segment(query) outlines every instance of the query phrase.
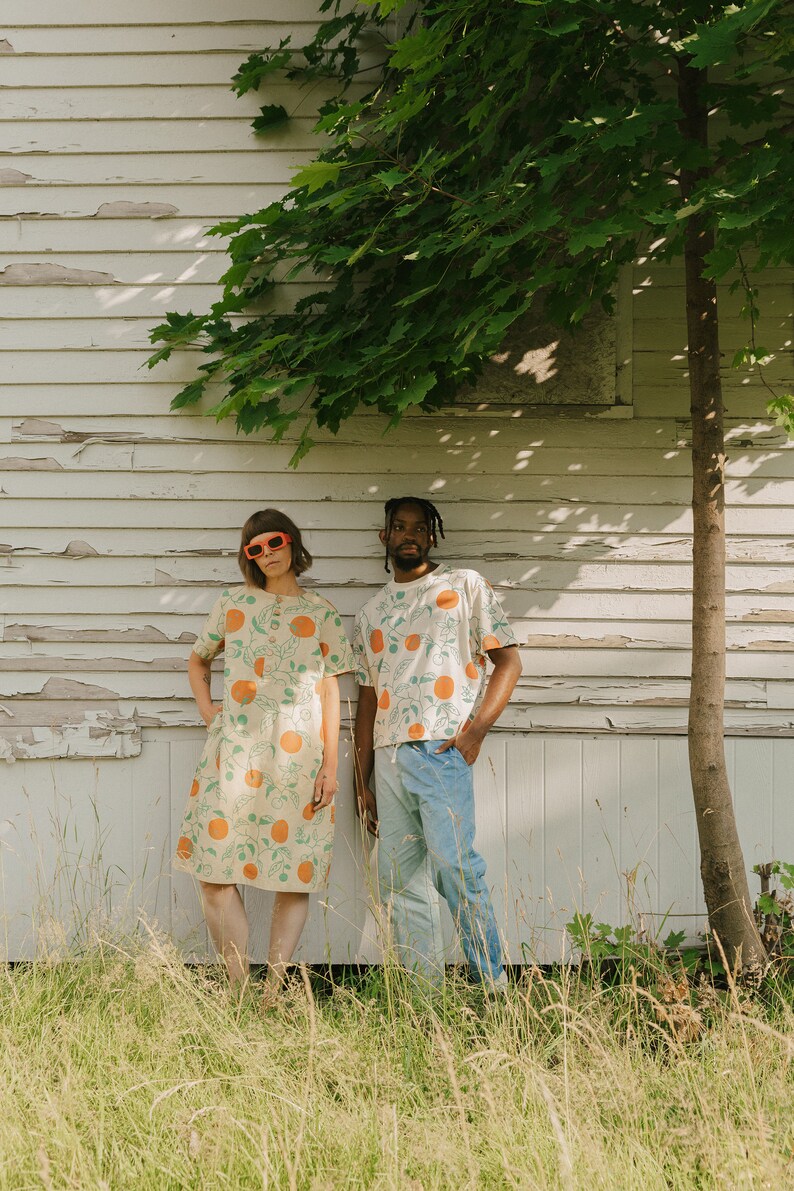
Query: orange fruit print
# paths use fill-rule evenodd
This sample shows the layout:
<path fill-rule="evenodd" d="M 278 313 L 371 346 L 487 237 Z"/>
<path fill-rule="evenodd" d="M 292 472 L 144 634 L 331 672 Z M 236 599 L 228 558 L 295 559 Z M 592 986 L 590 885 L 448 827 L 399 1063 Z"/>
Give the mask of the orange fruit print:
<path fill-rule="evenodd" d="M 373 653 L 378 653 L 383 651 L 384 647 L 384 640 L 382 631 L 379 629 L 374 629 L 370 635 L 370 646 Z"/>
<path fill-rule="evenodd" d="M 270 830 L 271 838 L 278 844 L 283 844 L 287 840 L 289 833 L 289 826 L 286 820 L 282 819 L 273 823 Z"/>
<path fill-rule="evenodd" d="M 488 634 L 483 638 L 482 648 L 485 650 L 500 648 L 501 644 L 498 638 L 492 634 Z"/>
<path fill-rule="evenodd" d="M 418 634 L 411 634 L 406 639 L 405 643 L 406 649 L 413 652 L 419 649 L 422 640 Z"/>
<path fill-rule="evenodd" d="M 476 664 L 472 661 L 471 661 L 466 664 L 465 672 L 468 678 L 476 680 L 480 677 L 480 671 Z"/>
<path fill-rule="evenodd" d="M 317 810 L 313 802 L 309 802 L 304 808 L 302 814 L 303 819 L 309 821 L 313 820 Z"/>
<path fill-rule="evenodd" d="M 229 829 L 228 823 L 224 819 L 218 818 L 214 818 L 209 821 L 208 826 L 208 832 L 212 839 L 217 840 L 222 840 L 228 835 Z"/>
<path fill-rule="evenodd" d="M 425 734 L 425 730 L 423 725 L 419 723 L 413 723 L 408 729 L 408 737 L 415 740 L 422 738 Z"/>
<path fill-rule="evenodd" d="M 253 681 L 239 680 L 232 685 L 231 692 L 231 698 L 243 707 L 254 700 L 256 694 L 257 686 Z"/>
<path fill-rule="evenodd" d="M 329 645 L 325 642 L 321 641 L 320 644 L 320 650 L 323 657 L 329 656 L 330 649 Z"/>
<path fill-rule="evenodd" d="M 196 780 L 194 780 L 191 787 L 190 792 L 190 796 L 193 797 L 197 796 L 199 789 L 199 782 Z"/>
<path fill-rule="evenodd" d="M 234 632 L 240 629 L 245 622 L 245 615 L 240 609 L 231 609 L 226 613 L 225 624 L 227 631 Z"/>
<path fill-rule="evenodd" d="M 390 696 L 388 690 L 384 690 L 380 697 L 378 701 L 378 707 L 383 710 L 387 710 L 390 705 Z"/>
<path fill-rule="evenodd" d="M 316 628 L 315 622 L 310 618 L 306 616 L 296 616 L 291 620 L 289 628 L 293 635 L 302 638 L 307 638 L 314 635 Z"/>
<path fill-rule="evenodd" d="M 254 672 L 258 677 L 262 677 L 264 670 L 265 660 L 264 655 L 255 659 L 254 666 Z"/>
<path fill-rule="evenodd" d="M 179 839 L 176 851 L 176 856 L 182 859 L 187 859 L 192 855 L 193 849 L 192 841 L 187 837 L 184 836 Z"/>
<path fill-rule="evenodd" d="M 246 785 L 252 788 L 257 789 L 261 787 L 263 783 L 264 777 L 263 773 L 259 770 L 255 769 L 251 769 L 246 773 L 245 778 Z"/>
<path fill-rule="evenodd" d="M 246 863 L 243 867 L 242 872 L 245 877 L 252 880 L 256 878 L 259 870 L 256 864 L 252 863 Z"/>
<path fill-rule="evenodd" d="M 279 742 L 282 749 L 286 752 L 292 754 L 298 753 L 302 747 L 303 741 L 299 734 L 291 730 L 283 733 Z"/>
<path fill-rule="evenodd" d="M 458 605 L 460 598 L 456 592 L 450 589 L 444 589 L 437 597 L 436 602 L 438 607 L 442 609 L 447 610 L 454 608 Z"/>
<path fill-rule="evenodd" d="M 434 685 L 434 693 L 437 698 L 441 700 L 445 700 L 450 698 L 454 692 L 455 687 L 454 680 L 448 676 L 440 676 L 436 681 Z"/>
<path fill-rule="evenodd" d="M 312 862 L 308 861 L 303 861 L 298 866 L 297 871 L 297 875 L 300 881 L 306 884 L 310 883 L 312 881 L 314 873 L 314 866 Z"/>

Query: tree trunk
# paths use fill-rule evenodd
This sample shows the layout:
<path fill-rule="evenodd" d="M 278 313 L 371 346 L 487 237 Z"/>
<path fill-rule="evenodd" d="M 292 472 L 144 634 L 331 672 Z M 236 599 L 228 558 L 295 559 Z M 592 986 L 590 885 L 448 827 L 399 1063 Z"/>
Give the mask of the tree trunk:
<path fill-rule="evenodd" d="M 705 257 L 714 245 L 714 234 L 696 214 L 687 219 L 685 246 L 685 274 L 692 431 L 693 588 L 691 685 L 688 728 L 689 761 L 701 856 L 701 874 L 711 930 L 717 936 L 729 963 L 745 971 L 764 971 L 767 958 L 753 916 L 745 864 L 738 835 L 724 754 L 725 608 L 724 439 L 716 283 L 704 277 Z M 679 74 L 679 102 L 683 115 L 681 127 L 686 137 L 699 146 L 707 147 L 708 129 L 707 103 L 704 96 L 705 72 L 681 62 Z M 681 182 L 684 201 L 689 199 L 700 175 L 697 169 L 683 172 Z"/>

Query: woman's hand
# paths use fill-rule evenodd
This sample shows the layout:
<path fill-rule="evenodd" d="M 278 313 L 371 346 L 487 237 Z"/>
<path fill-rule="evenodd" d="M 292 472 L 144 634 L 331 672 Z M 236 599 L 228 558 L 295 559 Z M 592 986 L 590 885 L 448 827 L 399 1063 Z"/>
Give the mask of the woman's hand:
<path fill-rule="evenodd" d="M 223 704 L 214 704 L 209 706 L 206 710 L 201 711 L 202 718 L 204 719 L 205 725 L 209 728 L 216 715 L 222 711 Z"/>
<path fill-rule="evenodd" d="M 332 801 L 338 789 L 338 784 L 336 776 L 336 771 L 329 766 L 323 765 L 317 775 L 314 785 L 313 803 L 317 810 L 327 807 Z"/>

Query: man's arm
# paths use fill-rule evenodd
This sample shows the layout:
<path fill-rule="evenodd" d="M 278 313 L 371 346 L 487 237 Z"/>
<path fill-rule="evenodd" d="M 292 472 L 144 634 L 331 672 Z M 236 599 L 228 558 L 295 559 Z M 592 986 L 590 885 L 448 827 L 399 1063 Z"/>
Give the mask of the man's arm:
<path fill-rule="evenodd" d="M 377 711 L 377 697 L 374 688 L 366 686 L 360 686 L 354 731 L 354 766 L 356 795 L 359 814 L 369 833 L 376 837 L 378 828 L 377 809 L 375 797 L 370 787 L 370 782 L 374 765 L 374 751 L 373 736 L 374 724 Z"/>
<path fill-rule="evenodd" d="M 512 645 L 487 651 L 494 669 L 489 677 L 483 699 L 475 717 L 467 728 L 442 744 L 435 752 L 440 753 L 455 746 L 469 765 L 473 764 L 479 754 L 483 742 L 487 733 L 503 712 L 522 671 L 518 647 Z"/>

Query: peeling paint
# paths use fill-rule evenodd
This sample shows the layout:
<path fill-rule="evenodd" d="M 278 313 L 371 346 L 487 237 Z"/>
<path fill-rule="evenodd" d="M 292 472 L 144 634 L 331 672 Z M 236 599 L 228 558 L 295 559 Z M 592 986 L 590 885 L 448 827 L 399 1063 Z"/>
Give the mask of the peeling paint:
<path fill-rule="evenodd" d="M 753 610 L 742 615 L 741 620 L 744 622 L 750 622 L 757 621 L 775 623 L 794 623 L 794 612 L 785 609 L 775 610 L 765 610 Z"/>
<path fill-rule="evenodd" d="M 168 203 L 148 202 L 115 201 L 101 204 L 96 212 L 94 218 L 160 218 L 178 214 L 178 208 Z"/>
<path fill-rule="evenodd" d="M 6 39 L 0 39 L 0 54 L 12 54 L 16 52 L 14 48 L 10 42 Z"/>
<path fill-rule="evenodd" d="M 51 437 L 60 440 L 65 432 L 59 424 L 41 419 L 27 419 L 13 426 L 14 434 L 18 433 L 23 437 Z"/>
<path fill-rule="evenodd" d="M 0 469 L 10 471 L 41 471 L 64 470 L 62 464 L 50 457 L 28 458 L 10 457 L 0 458 Z"/>
<path fill-rule="evenodd" d="M 54 676 L 48 679 L 38 694 L 29 695 L 21 694 L 14 696 L 18 699 L 75 700 L 79 699 L 90 700 L 104 699 L 117 700 L 121 698 L 120 694 L 107 688 L 80 682 L 59 676 Z"/>
<path fill-rule="evenodd" d="M 85 446 L 96 443 L 113 442 L 134 442 L 141 441 L 142 435 L 135 435 L 128 431 L 114 431 L 110 430 L 99 432 L 95 431 L 67 431 L 57 423 L 45 419 L 30 418 L 12 424 L 12 440 L 19 441 L 30 439 L 50 439 L 65 443 L 80 443 Z M 78 450 L 73 457 L 80 456 Z"/>
<path fill-rule="evenodd" d="M 12 168 L 0 169 L 0 186 L 12 186 L 23 185 L 33 178 L 34 176 Z"/>
<path fill-rule="evenodd" d="M 61 553 L 62 555 L 70 557 L 78 557 L 99 556 L 99 552 L 88 543 L 80 539 L 76 539 L 70 541 Z"/>
<path fill-rule="evenodd" d="M 631 646 L 636 646 L 640 643 L 628 637 L 616 635 L 610 635 L 598 638 L 586 638 L 568 634 L 550 635 L 537 634 L 528 636 L 525 643 L 527 647 L 546 648 L 620 648 Z"/>
<path fill-rule="evenodd" d="M 56 642 L 62 641 L 66 642 L 83 641 L 118 643 L 123 642 L 152 644 L 156 643 L 192 645 L 196 640 L 196 634 L 185 630 L 174 638 L 151 626 L 146 626 L 140 629 L 131 628 L 120 630 L 62 628 L 58 626 L 33 626 L 20 623 L 6 625 L 3 635 L 3 641 Z"/>
<path fill-rule="evenodd" d="M 119 284 L 112 274 L 100 271 L 79 269 L 48 263 L 25 262 L 9 265 L 0 272 L 0 285 L 114 285 Z M 0 171 L 0 181 L 2 178 L 2 171 Z"/>
<path fill-rule="evenodd" d="M 82 671 L 101 672 L 107 671 L 117 675 L 129 672 L 186 673 L 186 654 L 165 658 L 145 659 L 105 656 L 98 658 L 88 657 L 80 659 L 50 656 L 31 656 L 29 652 L 24 656 L 14 657 L 0 656 L 0 672 L 51 673 L 55 671 L 75 674 Z"/>
<path fill-rule="evenodd" d="M 76 723 L 60 723 L 51 727 L 31 726 L 18 730 L 8 727 L 0 727 L 0 759 L 12 764 L 17 759 L 47 759 L 87 757 L 125 758 L 141 755 L 141 729 L 135 719 L 128 719 L 105 710 L 87 710 Z"/>

